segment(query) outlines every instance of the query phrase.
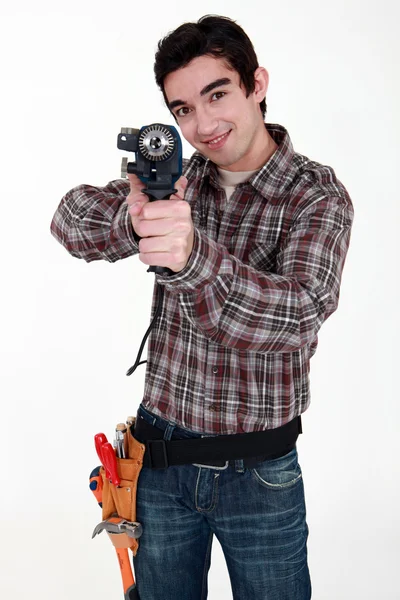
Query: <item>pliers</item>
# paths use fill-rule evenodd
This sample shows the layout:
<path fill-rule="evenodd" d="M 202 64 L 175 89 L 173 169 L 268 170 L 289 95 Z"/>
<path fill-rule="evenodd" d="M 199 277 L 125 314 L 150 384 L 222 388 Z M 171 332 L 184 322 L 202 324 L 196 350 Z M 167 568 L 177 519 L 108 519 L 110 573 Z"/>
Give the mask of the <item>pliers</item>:
<path fill-rule="evenodd" d="M 139 538 L 142 534 L 142 527 L 141 523 L 129 521 L 121 518 L 113 518 L 105 520 L 99 523 L 95 528 L 92 535 L 92 539 L 98 534 L 105 530 L 109 533 L 114 534 L 126 533 L 130 537 L 135 539 Z"/>

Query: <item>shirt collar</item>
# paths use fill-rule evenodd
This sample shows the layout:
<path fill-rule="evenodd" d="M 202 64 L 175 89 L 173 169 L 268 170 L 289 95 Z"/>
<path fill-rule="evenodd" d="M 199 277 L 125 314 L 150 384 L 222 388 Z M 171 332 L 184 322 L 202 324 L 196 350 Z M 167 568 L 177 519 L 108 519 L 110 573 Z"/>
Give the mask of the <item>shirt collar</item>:
<path fill-rule="evenodd" d="M 259 193 L 265 197 L 270 197 L 273 190 L 278 191 L 284 184 L 285 175 L 290 168 L 294 152 L 293 146 L 288 132 L 283 126 L 276 124 L 265 123 L 265 127 L 278 146 L 275 152 L 265 164 L 255 173 L 250 178 L 246 184 L 252 185 Z M 208 177 L 210 182 L 214 187 L 220 187 L 218 173 L 216 165 L 209 159 L 205 158 L 200 152 L 195 152 L 189 161 L 187 174 L 188 178 L 193 174 L 200 180 L 200 189 Z"/>

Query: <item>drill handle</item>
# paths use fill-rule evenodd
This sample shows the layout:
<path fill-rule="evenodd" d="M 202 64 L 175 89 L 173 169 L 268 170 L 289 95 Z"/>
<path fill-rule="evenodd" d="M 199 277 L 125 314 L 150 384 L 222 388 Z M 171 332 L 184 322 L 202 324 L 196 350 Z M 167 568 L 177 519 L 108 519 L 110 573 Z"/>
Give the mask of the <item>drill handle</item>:
<path fill-rule="evenodd" d="M 154 266 L 150 266 L 147 270 L 147 272 L 153 272 L 157 274 L 164 275 L 172 275 L 173 273 L 174 272 L 170 269 L 166 267 Z"/>
<path fill-rule="evenodd" d="M 141 190 L 141 192 L 148 196 L 149 200 L 152 201 L 165 199 L 169 199 L 171 195 L 177 192 L 178 190 L 173 188 L 169 189 L 158 189 L 155 187 L 148 187 Z"/>

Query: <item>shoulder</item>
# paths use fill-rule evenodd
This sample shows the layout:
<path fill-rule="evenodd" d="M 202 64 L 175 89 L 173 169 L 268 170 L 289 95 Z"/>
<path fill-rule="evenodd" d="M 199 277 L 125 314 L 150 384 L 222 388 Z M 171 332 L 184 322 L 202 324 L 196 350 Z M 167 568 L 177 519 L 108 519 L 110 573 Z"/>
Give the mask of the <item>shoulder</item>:
<path fill-rule="evenodd" d="M 278 148 L 273 156 L 252 180 L 253 184 L 265 199 L 266 203 L 291 211 L 297 207 L 301 211 L 318 199 L 336 199 L 336 202 L 351 207 L 351 202 L 349 194 L 343 183 L 339 180 L 333 168 L 311 159 L 304 155 L 295 151 L 287 129 L 281 125 L 267 123 L 266 128 L 271 136 L 277 144 Z"/>
<path fill-rule="evenodd" d="M 291 173 L 288 178 L 288 182 L 291 189 L 290 198 L 290 203 L 293 210 L 298 214 L 311 208 L 315 203 L 322 202 L 345 209 L 352 213 L 353 209 L 352 202 L 348 191 L 344 185 L 338 178 L 334 170 L 331 166 L 325 165 L 318 162 L 298 153 L 294 153 L 291 168 Z"/>
<path fill-rule="evenodd" d="M 295 184 L 293 187 L 303 186 L 305 188 L 313 188 L 318 189 L 324 192 L 328 195 L 348 198 L 348 192 L 342 183 L 338 178 L 333 168 L 327 165 L 322 164 L 298 153 L 294 153 L 291 166 L 292 185 Z"/>

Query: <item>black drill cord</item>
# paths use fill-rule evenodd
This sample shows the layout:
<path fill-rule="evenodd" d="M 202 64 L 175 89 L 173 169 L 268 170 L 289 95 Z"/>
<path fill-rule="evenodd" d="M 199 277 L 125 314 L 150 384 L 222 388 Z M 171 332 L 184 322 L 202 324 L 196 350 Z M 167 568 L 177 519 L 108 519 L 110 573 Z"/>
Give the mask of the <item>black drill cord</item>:
<path fill-rule="evenodd" d="M 128 369 L 126 375 L 129 376 L 135 371 L 138 366 L 147 362 L 146 360 L 139 362 L 146 342 L 149 335 L 154 326 L 157 319 L 161 313 L 162 309 L 164 293 L 164 288 L 158 283 L 158 288 L 159 294 L 158 301 L 153 318 L 147 331 L 146 332 L 141 344 L 139 350 L 136 360 L 133 366 Z"/>
<path fill-rule="evenodd" d="M 164 294 L 164 287 L 158 284 L 159 296 L 157 305 L 154 316 L 147 331 L 146 332 L 139 349 L 138 355 L 134 364 L 127 372 L 126 375 L 129 376 L 135 371 L 138 366 L 147 362 L 146 360 L 139 363 L 143 349 L 150 332 L 154 326 L 156 320 L 161 313 Z M 177 189 L 174 188 L 166 190 L 152 190 L 148 187 L 141 190 L 141 191 L 148 196 L 150 202 L 159 199 L 169 199 L 172 193 L 176 193 Z M 146 272 L 154 272 L 161 275 L 170 275 L 174 273 L 168 267 L 150 266 Z"/>

